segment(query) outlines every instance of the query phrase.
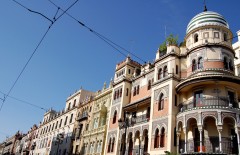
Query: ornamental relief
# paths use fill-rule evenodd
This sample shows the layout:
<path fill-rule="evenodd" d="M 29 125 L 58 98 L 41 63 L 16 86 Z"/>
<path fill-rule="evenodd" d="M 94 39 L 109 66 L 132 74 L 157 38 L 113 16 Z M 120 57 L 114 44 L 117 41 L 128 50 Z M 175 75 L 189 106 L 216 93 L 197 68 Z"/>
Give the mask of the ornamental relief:
<path fill-rule="evenodd" d="M 120 109 L 119 111 L 120 107 L 120 104 L 117 105 L 113 106 L 112 105 L 111 112 L 111 116 L 110 114 L 111 118 L 114 114 L 114 113 L 116 109 L 118 116 L 120 111 Z"/>
<path fill-rule="evenodd" d="M 157 65 L 157 70 L 160 70 L 158 69 L 165 67 L 163 66 L 167 66 L 167 62 L 166 62 L 164 63 L 163 63 L 158 66 Z"/>
<path fill-rule="evenodd" d="M 109 139 L 115 137 L 116 139 L 117 135 L 117 130 L 109 132 L 108 131 L 108 135 L 107 139 L 109 142 Z"/>
<path fill-rule="evenodd" d="M 158 128 L 160 131 L 163 126 L 165 129 L 166 134 L 168 130 L 168 118 L 162 118 L 164 119 L 157 120 L 152 122 L 152 134 L 156 134 L 155 133 L 156 128 Z"/>
<path fill-rule="evenodd" d="M 186 123 L 188 123 L 188 121 L 191 117 L 192 118 L 196 119 L 197 123 L 201 121 L 199 120 L 198 119 L 198 113 L 190 113 L 192 114 L 187 114 L 186 117 Z"/>
<path fill-rule="evenodd" d="M 154 93 L 154 101 L 158 101 L 158 100 L 160 93 L 163 93 L 164 95 L 164 97 L 169 97 L 169 85 L 167 85 L 163 87 L 155 90 Z"/>
<path fill-rule="evenodd" d="M 203 120 L 207 117 L 213 117 L 217 123 L 218 121 L 218 116 L 217 112 L 203 112 L 202 115 L 202 120 L 201 122 L 204 123 L 202 121 L 205 121 Z"/>
<path fill-rule="evenodd" d="M 233 113 L 223 112 L 222 115 L 222 123 L 224 119 L 224 118 L 228 117 L 233 118 L 235 122 L 233 123 L 237 122 L 236 119 L 236 115 Z"/>
<path fill-rule="evenodd" d="M 181 117 L 177 118 L 177 129 L 178 127 L 180 122 L 182 122 L 182 126 L 184 126 L 184 119 L 182 115 Z"/>

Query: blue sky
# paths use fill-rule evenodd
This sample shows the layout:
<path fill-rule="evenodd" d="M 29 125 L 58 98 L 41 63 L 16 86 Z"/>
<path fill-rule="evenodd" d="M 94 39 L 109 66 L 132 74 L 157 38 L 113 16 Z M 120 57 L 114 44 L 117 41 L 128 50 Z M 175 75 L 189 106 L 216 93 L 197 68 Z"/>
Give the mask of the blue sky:
<path fill-rule="evenodd" d="M 115 65 L 125 58 L 93 34 L 66 15 L 63 15 L 52 27 L 33 57 L 29 64 L 12 91 L 10 95 L 15 97 L 45 108 L 53 108 L 57 110 L 64 109 L 66 98 L 81 87 L 88 90 L 96 91 L 102 88 L 105 80 L 108 84 L 110 80 L 114 75 Z M 80 1 L 67 12 L 77 19 L 81 21 L 94 30 L 134 53 L 146 61 L 153 61 L 159 45 L 163 42 L 165 34 L 165 26 L 167 36 L 171 33 L 179 36 L 179 43 L 183 40 L 188 22 L 197 14 L 203 11 L 203 0 L 127 0 L 115 1 L 109 0 L 97 1 L 90 0 Z M 13 84 L 26 62 L 50 24 L 49 21 L 38 15 L 29 12 L 11 0 L 1 0 L 0 5 L 1 28 L 0 31 L 0 92 L 7 93 Z M 0 141 L 4 140 L 7 135 L 11 135 L 18 131 L 26 132 L 34 123 L 38 124 L 42 119 L 44 111 L 12 99 L 8 97 L 0 113 Z M 208 0 L 207 3 L 208 10 L 215 11 L 223 15 L 227 20 L 234 35 L 240 28 L 238 7 L 240 4 L 239 0 L 224 1 Z M 40 12 L 52 19 L 58 9 L 47 0 L 41 1 L 17 0 L 22 4 L 32 10 Z M 73 3 L 73 0 L 64 1 L 56 0 L 52 0 L 64 10 Z M 4 96 L 0 94 L 0 99 Z M 134 60 L 139 60 L 133 57 Z"/>

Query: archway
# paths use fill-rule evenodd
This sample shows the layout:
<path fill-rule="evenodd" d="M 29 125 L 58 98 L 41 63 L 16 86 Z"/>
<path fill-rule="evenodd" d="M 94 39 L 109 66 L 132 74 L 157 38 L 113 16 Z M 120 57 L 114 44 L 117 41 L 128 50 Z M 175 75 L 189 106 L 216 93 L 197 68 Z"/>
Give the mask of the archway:
<path fill-rule="evenodd" d="M 143 152 L 146 153 L 148 152 L 148 131 L 146 128 L 143 132 L 143 143 L 144 141 L 143 148 Z"/>
<path fill-rule="evenodd" d="M 131 155 L 133 154 L 133 142 L 132 135 L 131 131 L 128 135 L 128 140 L 129 144 L 128 149 L 128 154 Z"/>

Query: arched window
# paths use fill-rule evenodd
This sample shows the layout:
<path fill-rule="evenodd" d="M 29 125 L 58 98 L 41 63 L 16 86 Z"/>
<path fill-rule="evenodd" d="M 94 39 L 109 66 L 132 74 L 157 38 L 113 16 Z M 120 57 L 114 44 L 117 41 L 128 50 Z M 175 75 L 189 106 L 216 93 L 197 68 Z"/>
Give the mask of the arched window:
<path fill-rule="evenodd" d="M 158 71 L 158 80 L 161 79 L 162 75 L 162 69 L 161 67 Z"/>
<path fill-rule="evenodd" d="M 164 97 L 162 93 L 161 93 L 159 98 L 158 105 L 158 111 L 163 110 L 164 106 Z"/>
<path fill-rule="evenodd" d="M 111 137 L 109 140 L 108 147 L 108 151 L 107 152 L 109 153 L 111 149 Z"/>
<path fill-rule="evenodd" d="M 154 148 L 159 148 L 159 147 L 160 141 L 159 143 L 160 140 L 159 131 L 158 127 L 155 131 L 154 142 Z"/>
<path fill-rule="evenodd" d="M 198 42 L 198 34 L 195 34 L 194 37 L 194 43 Z"/>
<path fill-rule="evenodd" d="M 227 39 L 227 35 L 228 34 L 224 33 L 224 41 L 225 41 L 229 40 Z"/>
<path fill-rule="evenodd" d="M 163 128 L 161 129 L 160 142 L 160 147 L 164 147 L 165 145 L 165 129 Z"/>
<path fill-rule="evenodd" d="M 233 65 L 231 60 L 229 60 L 229 68 L 232 72 L 233 70 Z"/>
<path fill-rule="evenodd" d="M 148 90 L 152 89 L 151 88 L 151 80 L 148 80 Z"/>
<path fill-rule="evenodd" d="M 228 69 L 228 64 L 227 59 L 228 58 L 224 57 L 224 69 Z"/>
<path fill-rule="evenodd" d="M 115 138 L 113 138 L 111 149 L 111 153 L 112 151 L 113 153 L 114 149 Z"/>
<path fill-rule="evenodd" d="M 201 69 L 203 68 L 203 59 L 204 58 L 200 57 L 198 59 L 198 67 L 196 68 Z"/>
<path fill-rule="evenodd" d="M 163 75 L 163 77 L 166 77 L 168 74 L 168 70 L 166 65 L 164 68 Z"/>
<path fill-rule="evenodd" d="M 192 61 L 192 71 L 195 71 L 196 69 L 196 62 L 194 58 Z"/>
<path fill-rule="evenodd" d="M 116 122 L 117 115 L 117 111 L 115 109 L 113 117 L 113 124 L 117 123 Z"/>

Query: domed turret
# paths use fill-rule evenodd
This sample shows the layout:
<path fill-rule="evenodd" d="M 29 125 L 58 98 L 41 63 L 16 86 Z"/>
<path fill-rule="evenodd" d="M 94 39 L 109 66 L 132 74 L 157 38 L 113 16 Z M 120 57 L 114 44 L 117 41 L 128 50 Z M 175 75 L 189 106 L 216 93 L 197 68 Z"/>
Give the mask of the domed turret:
<path fill-rule="evenodd" d="M 229 26 L 227 22 L 222 15 L 219 14 L 215 12 L 211 11 L 205 11 L 203 12 L 198 14 L 194 17 L 192 18 L 187 27 L 186 33 L 188 34 L 188 33 L 194 29 L 204 26 L 210 25 L 214 25 L 223 26 L 229 29 Z"/>

